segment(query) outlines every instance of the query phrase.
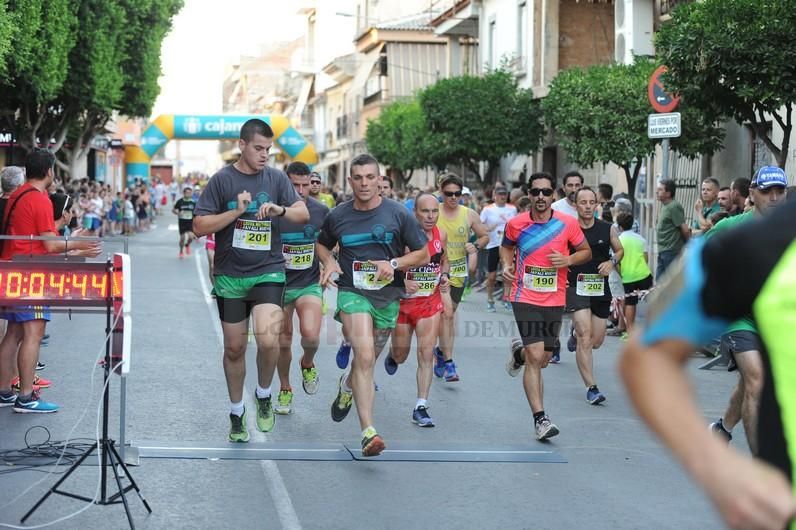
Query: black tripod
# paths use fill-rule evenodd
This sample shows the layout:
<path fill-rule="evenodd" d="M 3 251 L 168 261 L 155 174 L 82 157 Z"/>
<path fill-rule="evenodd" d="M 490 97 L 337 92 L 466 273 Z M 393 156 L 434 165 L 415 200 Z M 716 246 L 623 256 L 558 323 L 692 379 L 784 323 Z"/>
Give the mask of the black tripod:
<path fill-rule="evenodd" d="M 123 503 L 131 530 L 135 527 L 125 493 L 134 489 L 148 512 L 152 511 L 115 447 L 115 441 L 108 437 L 109 380 L 111 367 L 112 321 L 114 310 L 113 289 L 109 288 L 107 297 L 106 316 L 106 348 L 104 362 L 104 382 L 102 417 L 102 435 L 99 443 L 95 441 L 92 445 L 21 519 L 22 524 L 38 509 L 51 494 L 55 493 L 87 502 L 102 505 L 106 505 Z M 92 498 L 57 489 L 95 450 L 101 451 L 101 494 L 99 499 Z M 107 489 L 108 467 L 112 469 L 118 492 L 108 497 Z M 107 264 L 108 286 L 113 286 L 113 266 L 109 260 Z M 122 479 L 116 466 L 121 467 L 130 485 L 122 486 Z"/>

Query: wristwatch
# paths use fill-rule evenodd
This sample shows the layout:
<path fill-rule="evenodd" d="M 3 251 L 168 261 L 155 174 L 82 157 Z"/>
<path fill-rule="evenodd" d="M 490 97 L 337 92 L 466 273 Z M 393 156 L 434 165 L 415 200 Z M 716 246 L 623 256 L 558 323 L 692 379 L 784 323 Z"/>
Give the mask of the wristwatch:
<path fill-rule="evenodd" d="M 618 263 L 618 261 L 615 256 L 612 256 L 610 259 L 611 262 L 615 267 Z"/>
<path fill-rule="evenodd" d="M 278 216 L 279 217 L 283 217 L 286 213 L 286 207 L 282 206 L 283 210 Z"/>
<path fill-rule="evenodd" d="M 399 269 L 398 268 L 399 264 L 397 259 L 394 258 L 390 260 L 389 263 L 393 270 Z"/>
<path fill-rule="evenodd" d="M 448 279 L 450 279 L 450 275 L 449 272 L 443 272 L 442 271 L 441 276 L 445 276 Z"/>

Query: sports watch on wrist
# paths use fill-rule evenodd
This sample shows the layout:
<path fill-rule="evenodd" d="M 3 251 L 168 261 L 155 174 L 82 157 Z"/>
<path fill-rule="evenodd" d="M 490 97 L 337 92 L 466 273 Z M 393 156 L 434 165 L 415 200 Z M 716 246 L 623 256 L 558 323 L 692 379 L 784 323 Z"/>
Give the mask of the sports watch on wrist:
<path fill-rule="evenodd" d="M 390 260 L 389 263 L 393 270 L 399 269 L 398 268 L 398 260 L 394 258 Z"/>

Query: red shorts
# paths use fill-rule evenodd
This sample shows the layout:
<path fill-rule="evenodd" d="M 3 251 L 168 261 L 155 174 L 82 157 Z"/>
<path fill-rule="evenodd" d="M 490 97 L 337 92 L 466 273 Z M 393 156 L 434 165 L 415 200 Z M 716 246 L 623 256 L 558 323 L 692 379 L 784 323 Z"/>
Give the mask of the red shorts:
<path fill-rule="evenodd" d="M 415 328 L 419 320 L 432 317 L 437 314 L 443 312 L 443 305 L 441 296 L 438 290 L 429 297 L 402 299 L 400 302 L 399 312 L 397 322 L 399 324 L 408 324 Z"/>

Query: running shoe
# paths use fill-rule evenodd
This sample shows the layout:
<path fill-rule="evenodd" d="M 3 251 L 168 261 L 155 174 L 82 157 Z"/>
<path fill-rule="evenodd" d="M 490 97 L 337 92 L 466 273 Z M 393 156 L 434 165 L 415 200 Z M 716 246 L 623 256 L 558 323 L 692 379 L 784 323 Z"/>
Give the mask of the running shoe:
<path fill-rule="evenodd" d="M 371 434 L 362 438 L 362 455 L 365 457 L 372 457 L 380 455 L 385 448 L 385 444 L 382 438 L 373 429 Z"/>
<path fill-rule="evenodd" d="M 317 393 L 319 384 L 319 379 L 316 367 L 314 364 L 308 368 L 301 367 L 302 383 L 303 388 L 306 394 L 311 395 Z"/>
<path fill-rule="evenodd" d="M 352 392 L 343 390 L 343 381 L 346 376 L 345 372 L 341 376 L 338 383 L 338 393 L 331 407 L 331 415 L 334 422 L 341 422 L 347 416 L 350 410 L 353 398 Z"/>
<path fill-rule="evenodd" d="M 14 406 L 17 398 L 17 394 L 12 391 L 7 394 L 0 393 L 0 407 Z"/>
<path fill-rule="evenodd" d="M 587 391 L 586 397 L 586 401 L 592 405 L 597 405 L 605 401 L 605 397 L 599 390 L 596 385 L 591 387 Z"/>
<path fill-rule="evenodd" d="M 59 410 L 59 406 L 53 403 L 50 403 L 40 399 L 39 391 L 34 390 L 29 399 L 24 401 L 23 401 L 18 394 L 15 403 L 14 401 L 13 411 L 19 413 L 53 413 Z"/>
<path fill-rule="evenodd" d="M 42 340 L 49 340 L 50 336 L 50 334 L 47 334 L 45 333 L 42 338 Z"/>
<path fill-rule="evenodd" d="M 443 378 L 444 372 L 445 360 L 441 350 L 439 347 L 435 347 L 433 351 L 435 359 L 434 369 L 434 375 L 439 378 Z"/>
<path fill-rule="evenodd" d="M 550 361 L 551 364 L 559 364 L 560 362 L 560 346 L 558 346 L 553 349 L 552 354 Z"/>
<path fill-rule="evenodd" d="M 285 390 L 280 390 L 280 391 L 277 397 L 277 403 L 274 409 L 274 413 L 282 415 L 292 414 L 292 406 L 293 394 L 292 390 L 287 389 Z"/>
<path fill-rule="evenodd" d="M 575 352 L 577 348 L 577 339 L 574 332 L 574 328 L 572 331 L 571 329 L 570 335 L 567 342 L 567 348 L 569 352 Z"/>
<path fill-rule="evenodd" d="M 496 311 L 495 305 L 494 302 L 487 302 L 487 304 L 485 310 L 486 312 L 491 313 L 495 313 Z"/>
<path fill-rule="evenodd" d="M 429 416 L 427 407 L 423 406 L 419 406 L 414 409 L 412 416 L 412 422 L 420 427 L 434 427 L 433 419 Z"/>
<path fill-rule="evenodd" d="M 183 251 L 180 251 L 178 255 L 179 260 L 184 258 L 184 254 Z"/>
<path fill-rule="evenodd" d="M 460 379 L 456 369 L 456 364 L 452 361 L 448 362 L 445 362 L 444 373 L 443 377 L 444 377 L 445 382 L 458 382 Z"/>
<path fill-rule="evenodd" d="M 37 375 L 34 376 L 33 386 L 37 389 L 44 388 L 48 388 L 51 386 L 52 382 Z M 19 392 L 20 388 L 20 380 L 18 376 L 12 380 L 11 386 L 12 390 Z"/>
<path fill-rule="evenodd" d="M 510 356 L 506 364 L 507 373 L 512 377 L 516 377 L 518 375 L 523 364 L 522 359 L 522 351 L 524 347 L 522 340 L 518 338 L 513 338 L 510 347 Z"/>
<path fill-rule="evenodd" d="M 629 337 L 628 332 L 626 331 L 619 336 L 619 339 L 622 341 L 627 341 Z"/>
<path fill-rule="evenodd" d="M 190 248 L 190 244 L 188 244 L 187 246 L 186 244 L 185 251 L 186 255 L 190 256 L 191 254 Z"/>
<path fill-rule="evenodd" d="M 351 351 L 351 345 L 345 341 L 343 341 L 340 346 L 337 352 L 336 357 L 336 361 L 338 368 L 343 369 L 343 370 L 347 368 Z"/>
<path fill-rule="evenodd" d="M 389 352 L 385 357 L 384 363 L 385 371 L 390 375 L 394 375 L 398 368 L 398 364 L 392 357 Z"/>
<path fill-rule="evenodd" d="M 246 427 L 246 413 L 244 409 L 244 415 L 240 416 L 230 413 L 229 416 L 231 425 L 228 439 L 230 442 L 239 443 L 244 443 L 249 441 L 250 437 L 249 433 Z"/>
<path fill-rule="evenodd" d="M 472 291 L 472 287 L 471 286 L 468 282 L 463 291 L 461 300 L 462 302 L 466 300 L 470 295 Z"/>
<path fill-rule="evenodd" d="M 547 415 L 545 415 L 540 420 L 535 422 L 535 431 L 537 440 L 543 441 L 558 435 L 560 431 L 556 425 L 552 423 Z"/>
<path fill-rule="evenodd" d="M 257 397 L 255 390 L 255 401 L 257 406 L 256 425 L 259 431 L 264 432 L 269 432 L 273 429 L 275 422 L 274 412 L 272 406 L 272 397 L 261 398 Z"/>
<path fill-rule="evenodd" d="M 46 367 L 46 364 L 41 362 L 42 361 L 38 361 L 37 364 L 36 369 L 37 371 L 42 370 Z"/>
<path fill-rule="evenodd" d="M 504 301 L 503 304 L 504 307 L 507 311 L 512 312 L 513 312 L 513 307 L 510 302 L 506 301 Z"/>
<path fill-rule="evenodd" d="M 716 422 L 711 423 L 709 426 L 709 430 L 717 435 L 722 439 L 728 443 L 732 440 L 732 436 L 730 432 L 723 426 L 723 421 L 720 417 Z"/>

